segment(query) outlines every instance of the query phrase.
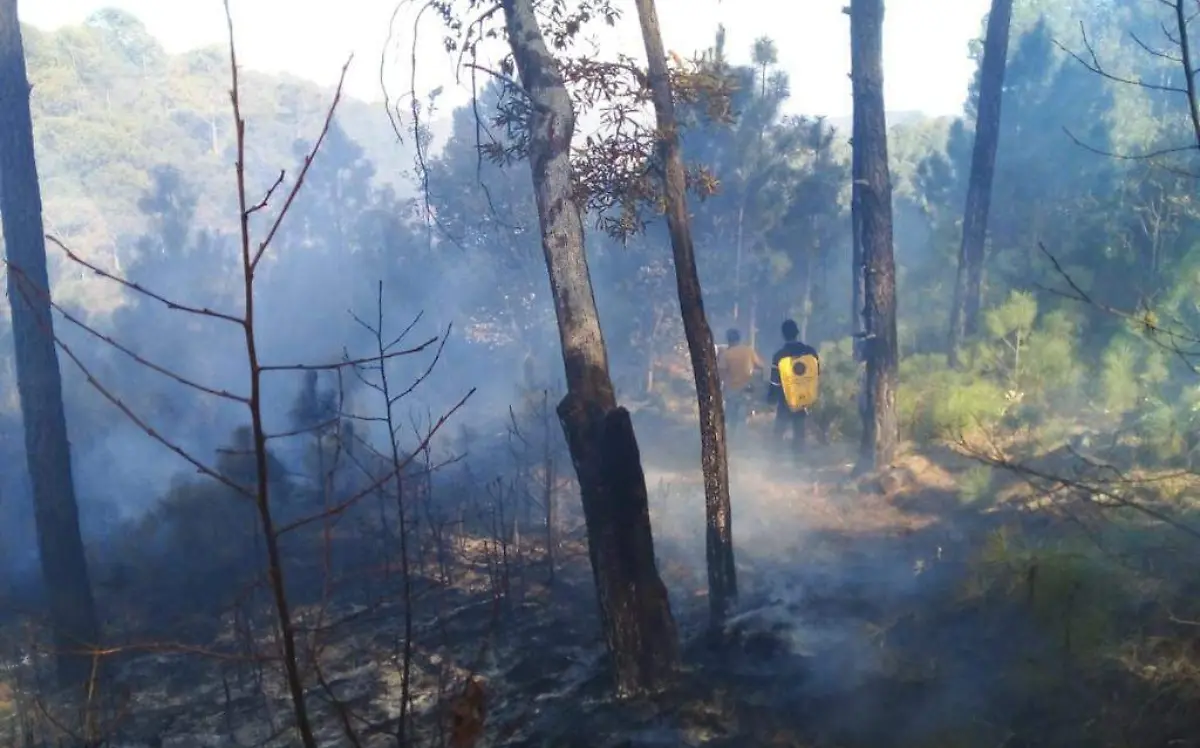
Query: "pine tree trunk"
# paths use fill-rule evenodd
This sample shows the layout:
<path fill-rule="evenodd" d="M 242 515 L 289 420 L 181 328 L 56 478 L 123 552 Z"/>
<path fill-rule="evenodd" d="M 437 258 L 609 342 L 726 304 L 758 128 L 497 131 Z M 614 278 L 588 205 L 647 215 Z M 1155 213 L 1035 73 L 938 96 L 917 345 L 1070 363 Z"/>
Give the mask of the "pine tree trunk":
<path fill-rule="evenodd" d="M 963 233 L 952 311 L 949 345 L 950 363 L 957 365 L 961 346 L 964 340 L 978 331 L 984 268 L 986 232 L 999 138 L 1002 99 L 1013 1 L 1009 0 L 992 0 L 983 55 L 975 136 L 971 169 L 964 212 Z"/>
<path fill-rule="evenodd" d="M 736 574 L 734 560 L 724 411 L 713 336 L 705 312 L 695 257 L 686 192 L 686 177 L 664 47 L 654 0 L 637 0 L 636 4 L 648 60 L 648 70 L 659 135 L 659 153 L 662 161 L 666 202 L 666 215 L 673 253 L 682 320 L 691 358 L 700 415 L 701 461 L 706 501 L 706 552 L 709 590 L 710 622 L 715 629 L 722 624 L 737 598 Z"/>
<path fill-rule="evenodd" d="M 91 672 L 91 658 L 85 654 L 68 655 L 61 653 L 85 650 L 98 644 L 99 629 L 81 534 L 73 480 L 60 372 L 53 334 L 41 200 L 35 158 L 30 105 L 30 87 L 26 75 L 16 0 L 0 0 L 0 212 L 9 265 L 7 285 L 11 307 L 16 373 L 24 425 L 28 468 L 31 478 L 41 567 L 48 601 L 60 681 L 65 685 L 84 685 Z"/>
<path fill-rule="evenodd" d="M 618 694 L 630 694 L 660 688 L 669 680 L 679 663 L 679 641 L 666 590 L 656 566 L 644 474 L 629 412 L 617 406 L 587 264 L 581 212 L 573 197 L 569 152 L 574 131 L 574 114 L 569 93 L 539 28 L 532 0 L 503 0 L 508 39 L 524 89 L 532 104 L 529 125 L 529 155 L 544 252 L 559 328 L 568 392 L 557 408 L 580 485 L 602 626 L 613 660 Z"/>
<path fill-rule="evenodd" d="M 854 106 L 852 120 L 852 172 L 851 213 L 852 241 L 851 255 L 851 274 L 852 292 L 851 296 L 850 335 L 855 337 L 854 351 L 856 360 L 862 360 L 861 337 L 864 333 L 864 309 L 865 297 L 864 286 L 862 212 L 864 184 L 862 182 L 861 150 L 858 146 L 858 139 L 862 130 L 860 107 Z"/>
<path fill-rule="evenodd" d="M 898 376 L 895 271 L 893 246 L 892 205 L 883 86 L 882 54 L 883 0 L 851 0 L 850 12 L 854 122 L 853 145 L 859 171 L 854 176 L 856 186 L 861 186 L 860 204 L 864 275 L 864 353 L 866 362 L 864 428 L 857 471 L 867 472 L 886 467 L 894 460 L 898 444 L 898 425 L 896 415 L 896 391 Z"/>

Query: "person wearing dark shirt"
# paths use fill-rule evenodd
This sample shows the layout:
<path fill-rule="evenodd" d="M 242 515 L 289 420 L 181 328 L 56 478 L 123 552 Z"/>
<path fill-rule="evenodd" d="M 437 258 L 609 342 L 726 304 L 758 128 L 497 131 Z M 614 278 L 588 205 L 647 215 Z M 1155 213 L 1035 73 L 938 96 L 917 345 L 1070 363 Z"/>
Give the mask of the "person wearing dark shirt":
<path fill-rule="evenodd" d="M 793 456 L 798 458 L 803 449 L 806 435 L 807 407 L 794 412 L 788 406 L 783 393 L 779 364 L 782 358 L 809 355 L 819 359 L 816 349 L 798 340 L 799 328 L 795 321 L 788 319 L 783 323 L 781 329 L 785 344 L 773 355 L 767 397 L 768 404 L 777 406 L 774 429 L 776 444 L 780 446 L 789 429 L 792 433 Z"/>

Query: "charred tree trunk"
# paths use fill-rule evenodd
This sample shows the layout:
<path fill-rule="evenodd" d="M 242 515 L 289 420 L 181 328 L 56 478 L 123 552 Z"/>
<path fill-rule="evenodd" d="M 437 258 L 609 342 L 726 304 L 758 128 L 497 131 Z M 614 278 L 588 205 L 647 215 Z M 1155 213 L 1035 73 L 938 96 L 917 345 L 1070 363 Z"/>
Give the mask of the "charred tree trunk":
<path fill-rule="evenodd" d="M 984 268 L 986 232 L 999 136 L 1002 100 L 1013 0 L 992 0 L 983 55 L 972 162 L 964 213 L 963 233 L 951 318 L 949 352 L 951 363 L 957 365 L 961 346 L 964 340 L 978 331 Z"/>
<path fill-rule="evenodd" d="M 851 278 L 852 284 L 850 332 L 855 341 L 854 349 L 855 359 L 861 361 L 863 357 L 861 341 L 864 334 L 864 319 L 865 313 L 863 233 L 863 193 L 864 187 L 861 154 L 858 141 L 862 131 L 861 118 L 859 108 L 855 105 L 852 117 L 852 172 L 851 215 L 852 237 Z"/>
<path fill-rule="evenodd" d="M 864 354 L 866 362 L 864 420 L 858 472 L 867 472 L 888 466 L 894 459 L 898 444 L 898 426 L 895 409 L 898 372 L 895 272 L 893 249 L 892 205 L 883 86 L 882 54 L 883 0 L 851 0 L 850 11 L 854 121 L 853 148 L 860 171 L 855 178 L 856 187 L 861 187 L 861 222 L 864 276 Z"/>
<path fill-rule="evenodd" d="M 731 507 L 726 446 L 725 418 L 713 336 L 705 312 L 695 257 L 686 193 L 686 177 L 664 47 L 654 0 L 637 0 L 636 4 L 648 61 L 649 78 L 659 137 L 658 147 L 665 189 L 666 215 L 673 253 L 682 320 L 691 359 L 699 408 L 701 440 L 701 459 L 706 501 L 706 551 L 711 625 L 718 628 L 738 598 L 731 527 Z"/>
<path fill-rule="evenodd" d="M 91 673 L 91 659 L 85 651 L 98 644 L 99 629 L 80 529 L 63 401 L 61 377 L 54 339 L 40 191 L 37 174 L 30 106 L 30 85 L 27 78 L 16 0 L 0 0 L 0 210 L 9 266 L 7 284 L 11 307 L 16 373 L 23 417 L 28 470 L 31 476 L 40 562 L 48 601 L 60 681 L 65 685 L 83 685 Z"/>
<path fill-rule="evenodd" d="M 523 87 L 531 103 L 529 157 L 545 258 L 559 328 L 568 392 L 557 408 L 580 485 L 602 626 L 614 664 L 618 693 L 627 694 L 657 689 L 668 681 L 680 661 L 678 635 L 665 588 L 656 566 L 644 474 L 630 415 L 616 403 L 586 258 L 581 212 L 573 197 L 569 153 L 575 124 L 572 104 L 557 63 L 547 47 L 536 18 L 533 0 L 503 0 L 507 34 Z"/>

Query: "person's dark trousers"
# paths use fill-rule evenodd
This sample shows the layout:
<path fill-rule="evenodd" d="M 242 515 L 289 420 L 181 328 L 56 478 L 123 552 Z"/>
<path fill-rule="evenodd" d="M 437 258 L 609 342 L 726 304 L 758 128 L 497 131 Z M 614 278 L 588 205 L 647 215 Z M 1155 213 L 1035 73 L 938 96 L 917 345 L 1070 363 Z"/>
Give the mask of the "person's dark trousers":
<path fill-rule="evenodd" d="M 739 425 L 742 425 L 742 416 L 744 412 L 742 405 L 742 394 L 738 393 L 731 393 L 725 396 L 725 432 L 730 434 L 737 433 Z"/>
<path fill-rule="evenodd" d="M 793 459 L 799 460 L 804 451 L 806 436 L 806 426 L 807 410 L 791 411 L 783 402 L 777 406 L 774 430 L 776 445 L 781 459 L 787 451 L 785 446 L 782 442 L 788 431 L 792 431 L 791 450 Z"/>
<path fill-rule="evenodd" d="M 738 391 L 727 394 L 724 400 L 726 427 L 727 434 L 731 435 L 740 431 L 746 420 L 746 404 L 747 399 L 745 391 Z"/>

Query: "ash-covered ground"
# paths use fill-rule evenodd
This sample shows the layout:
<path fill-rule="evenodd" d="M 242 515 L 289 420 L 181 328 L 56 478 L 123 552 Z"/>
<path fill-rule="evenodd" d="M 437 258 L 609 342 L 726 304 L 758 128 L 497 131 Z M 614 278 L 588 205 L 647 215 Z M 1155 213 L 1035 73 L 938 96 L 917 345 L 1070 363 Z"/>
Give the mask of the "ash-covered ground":
<path fill-rule="evenodd" d="M 846 447 L 813 447 L 805 467 L 774 464 L 764 446 L 748 438 L 734 442 L 732 467 L 735 535 L 741 593 L 739 609 L 717 637 L 708 632 L 703 561 L 703 495 L 686 438 L 673 451 L 645 450 L 658 555 L 685 642 L 685 664 L 674 687 L 652 698 L 619 704 L 611 697 L 579 520 L 560 542 L 552 584 L 541 538 L 534 533 L 466 533 L 452 539 L 453 559 L 430 560 L 411 570 L 412 641 L 410 687 L 412 713 L 404 731 L 405 745 L 547 746 L 820 746 L 867 747 L 1199 745 L 1185 673 L 1165 682 L 1166 661 L 1183 668 L 1178 652 L 1143 652 L 1122 663 L 1094 641 L 1086 600 L 1073 613 L 1046 615 L 1042 598 L 1087 597 L 1056 582 L 1052 566 L 1017 563 L 1014 539 L 1061 531 L 1013 504 L 965 502 L 957 483 L 970 464 L 961 458 L 911 455 L 883 479 L 854 480 Z M 93 722 L 111 746 L 294 746 L 289 697 L 278 670 L 268 617 L 252 626 L 229 613 L 199 643 L 133 642 L 111 661 Z M 322 746 L 399 745 L 406 617 L 401 585 L 391 577 L 371 594 L 319 595 L 298 608 L 301 630 L 310 634 L 302 668 Z M 0 696 L 12 745 L 53 737 L 78 714 L 37 687 L 37 658 L 9 667 Z M 343 528 L 345 544 L 354 545 L 356 532 Z"/>

